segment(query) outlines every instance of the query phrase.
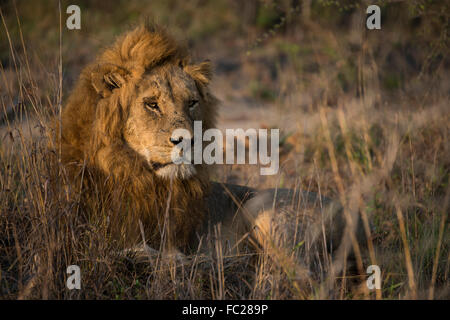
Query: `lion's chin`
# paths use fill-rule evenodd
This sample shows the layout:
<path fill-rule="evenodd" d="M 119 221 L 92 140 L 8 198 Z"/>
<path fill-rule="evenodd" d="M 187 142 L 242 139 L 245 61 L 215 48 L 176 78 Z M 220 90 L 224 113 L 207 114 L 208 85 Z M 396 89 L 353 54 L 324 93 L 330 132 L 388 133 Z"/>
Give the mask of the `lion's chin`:
<path fill-rule="evenodd" d="M 196 170 L 193 164 L 169 164 L 155 171 L 156 174 L 160 177 L 164 179 L 174 179 L 174 178 L 182 180 L 188 179 L 195 175 L 196 174 Z"/>

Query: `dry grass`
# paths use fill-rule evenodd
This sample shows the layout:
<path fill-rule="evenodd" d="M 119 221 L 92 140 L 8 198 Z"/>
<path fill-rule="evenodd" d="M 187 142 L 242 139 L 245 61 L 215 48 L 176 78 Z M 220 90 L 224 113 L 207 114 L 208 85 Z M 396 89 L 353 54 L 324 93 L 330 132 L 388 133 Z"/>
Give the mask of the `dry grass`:
<path fill-rule="evenodd" d="M 258 34 L 270 33 L 270 15 L 261 14 L 254 25 L 239 18 L 235 1 L 221 1 L 216 5 L 209 3 L 196 12 L 193 5 L 178 4 L 174 14 L 164 1 L 142 7 L 139 2 L 131 1 L 129 5 L 121 4 L 117 10 L 85 5 L 87 17 L 83 34 L 70 33 L 51 23 L 53 17 L 59 18 L 58 8 L 49 5 L 37 8 L 43 19 L 30 24 L 33 6 L 23 4 L 18 9 L 11 3 L 2 6 L 0 86 L 0 298 L 115 299 L 396 299 L 410 298 L 449 299 L 448 273 L 450 263 L 448 222 L 450 153 L 449 146 L 449 83 L 446 33 L 435 32 L 448 28 L 448 17 L 437 26 L 431 23 L 435 37 L 402 29 L 393 23 L 398 17 L 387 19 L 383 41 L 355 27 L 333 31 L 338 22 L 309 21 L 302 24 L 290 21 L 279 31 L 254 45 L 242 45 L 246 40 L 235 35 L 244 30 L 251 40 Z M 104 45 L 126 25 L 136 20 L 131 14 L 136 11 L 148 13 L 159 9 L 158 19 L 174 25 L 174 32 L 178 34 L 187 26 L 185 38 L 193 37 L 192 49 L 202 57 L 217 57 L 226 67 L 216 80 L 225 106 L 236 103 L 236 97 L 246 96 L 260 104 L 269 117 L 258 120 L 261 125 L 281 128 L 284 135 L 281 145 L 281 168 L 278 176 L 261 177 L 254 166 L 225 166 L 217 170 L 214 178 L 260 188 L 285 187 L 317 192 L 341 200 L 347 221 L 344 243 L 332 257 L 314 248 L 306 248 L 300 233 L 295 242 L 280 238 L 260 254 L 231 255 L 212 235 L 203 244 L 209 253 L 170 259 L 157 254 L 149 261 L 121 255 L 116 244 L 108 240 L 103 220 L 95 220 L 84 210 L 77 196 L 66 197 L 67 184 L 63 168 L 58 165 L 58 154 L 48 153 L 48 139 L 53 133 L 46 123 L 50 117 L 57 116 L 76 74 L 100 45 Z M 362 276 L 370 264 L 378 264 L 382 272 L 382 290 L 368 291 Z M 66 266 L 78 264 L 82 271 L 82 290 L 66 290 Z M 238 61 L 237 71 L 223 57 L 222 50 L 231 36 L 237 38 L 230 53 L 231 61 Z M 352 233 L 356 219 L 361 219 L 363 231 L 369 236 L 367 243 L 359 243 Z M 94 30 L 108 14 L 121 23 Z M 436 8 L 432 7 L 418 15 L 424 20 L 436 14 Z M 256 3 L 242 11 L 250 15 L 261 6 Z M 44 30 L 48 33 L 38 41 L 28 37 Z M 174 19 L 184 14 L 196 21 L 191 23 Z M 431 44 L 429 52 L 420 48 L 426 39 Z M 203 27 L 196 15 L 208 16 Z M 411 70 L 405 61 L 412 58 L 416 65 Z M 277 8 L 277 14 L 297 11 Z M 238 88 L 220 85 L 231 82 Z M 233 125 L 225 119 L 220 125 Z M 323 14 L 340 15 L 329 10 Z M 222 32 L 222 24 L 231 26 Z"/>

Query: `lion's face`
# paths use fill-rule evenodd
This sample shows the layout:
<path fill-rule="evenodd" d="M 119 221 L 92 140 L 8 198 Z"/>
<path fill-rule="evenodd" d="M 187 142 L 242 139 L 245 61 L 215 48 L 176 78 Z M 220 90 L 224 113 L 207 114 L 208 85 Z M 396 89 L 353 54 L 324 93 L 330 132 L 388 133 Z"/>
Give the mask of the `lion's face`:
<path fill-rule="evenodd" d="M 194 121 L 202 119 L 202 109 L 203 103 L 201 95 L 192 77 L 180 67 L 173 65 L 159 67 L 144 75 L 136 85 L 136 92 L 130 106 L 128 118 L 125 123 L 124 136 L 125 141 L 132 149 L 145 158 L 150 166 L 158 176 L 169 179 L 171 178 L 188 179 L 197 173 L 193 164 L 174 164 L 172 160 L 172 149 L 181 142 L 181 138 L 171 138 L 175 129 L 187 129 L 193 138 L 193 131 Z"/>
<path fill-rule="evenodd" d="M 60 121 L 55 121 L 60 127 L 55 146 L 60 146 L 61 160 L 76 191 L 83 185 L 83 200 L 89 213 L 95 215 L 108 212 L 112 237 L 131 245 L 142 242 L 142 226 L 149 244 L 159 247 L 161 239 L 161 232 L 157 225 L 170 209 L 170 232 L 167 236 L 168 244 L 181 247 L 187 247 L 204 220 L 206 196 L 210 189 L 208 170 L 201 165 L 182 164 L 178 166 L 172 162 L 172 150 L 177 142 L 170 139 L 175 129 L 184 129 L 192 134 L 194 121 L 201 120 L 203 132 L 215 126 L 217 100 L 208 88 L 213 73 L 208 61 L 196 63 L 191 60 L 186 49 L 159 28 L 146 24 L 126 33 L 96 58 L 94 62 L 85 67 L 63 110 Z M 174 196 L 167 199 L 168 193 Z"/>

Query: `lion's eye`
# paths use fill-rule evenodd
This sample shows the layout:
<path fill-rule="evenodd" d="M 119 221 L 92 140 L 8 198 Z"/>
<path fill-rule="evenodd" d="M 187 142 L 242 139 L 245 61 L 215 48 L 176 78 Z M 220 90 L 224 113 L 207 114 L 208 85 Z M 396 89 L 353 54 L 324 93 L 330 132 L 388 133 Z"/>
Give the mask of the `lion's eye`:
<path fill-rule="evenodd" d="M 157 103 L 158 102 L 146 101 L 144 102 L 144 106 L 148 109 L 154 111 L 158 111 L 159 109 L 159 107 Z"/>
<path fill-rule="evenodd" d="M 192 109 L 197 106 L 199 101 L 197 100 L 191 100 L 188 105 L 190 109 Z"/>

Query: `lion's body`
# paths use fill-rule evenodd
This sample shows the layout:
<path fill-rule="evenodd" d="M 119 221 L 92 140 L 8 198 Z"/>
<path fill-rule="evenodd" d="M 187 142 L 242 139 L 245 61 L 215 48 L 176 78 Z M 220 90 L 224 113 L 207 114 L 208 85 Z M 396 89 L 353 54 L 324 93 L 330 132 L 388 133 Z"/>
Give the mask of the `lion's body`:
<path fill-rule="evenodd" d="M 114 46 L 108 49 L 93 63 L 85 68 L 62 113 L 62 160 L 75 189 L 80 184 L 82 179 L 87 197 L 103 197 L 103 207 L 99 208 L 102 214 L 111 214 L 110 223 L 115 237 L 127 243 L 141 240 L 139 221 L 141 221 L 148 241 L 156 245 L 161 236 L 167 208 L 173 244 L 177 246 L 185 246 L 204 217 L 204 198 L 209 186 L 206 170 L 196 167 L 196 175 L 186 180 L 176 178 L 169 180 L 161 179 L 142 156 L 133 150 L 124 138 L 126 121 L 132 111 L 131 101 L 136 98 L 139 83 L 149 71 L 159 67 L 176 66 L 180 61 L 189 59 L 183 49 L 161 31 L 153 30 L 149 27 L 140 27 L 119 39 Z M 107 85 L 101 79 L 112 71 L 124 72 L 129 79 L 120 90 L 108 90 Z M 205 91 L 202 100 L 204 106 L 203 119 L 206 129 L 214 124 L 214 98 Z M 139 128 L 135 128 L 137 136 L 147 134 Z M 198 81 L 194 83 L 200 87 L 205 79 L 200 76 Z M 169 130 L 172 119 L 165 120 Z M 146 133 L 156 135 L 155 131 Z M 167 70 L 160 70 L 160 74 Z"/>
<path fill-rule="evenodd" d="M 322 209 L 322 199 L 312 194 L 272 190 L 258 194 L 250 188 L 210 183 L 207 169 L 202 165 L 176 165 L 171 162 L 170 150 L 182 140 L 173 140 L 172 133 L 177 127 L 192 131 L 192 122 L 200 119 L 203 123 L 203 131 L 215 126 L 216 100 L 207 87 L 212 73 L 207 63 L 191 65 L 185 50 L 163 32 L 147 26 L 141 26 L 120 38 L 91 64 L 85 68 L 62 113 L 62 135 L 61 146 L 62 160 L 74 189 L 81 188 L 86 203 L 98 217 L 104 217 L 112 236 L 127 247 L 135 245 L 144 238 L 150 246 L 157 248 L 165 236 L 170 245 L 183 249 L 196 249 L 198 237 L 207 232 L 212 226 L 221 225 L 223 235 L 234 244 L 255 225 L 266 234 L 270 232 L 272 211 L 282 206 L 298 210 L 299 203 L 304 213 L 307 208 Z M 323 225 L 317 223 L 310 228 L 315 239 Z M 286 225 L 299 224 L 299 217 L 294 217 Z M 260 234 L 253 234 L 260 243 L 264 242 Z M 294 242 L 297 235 L 297 230 L 291 232 Z"/>

